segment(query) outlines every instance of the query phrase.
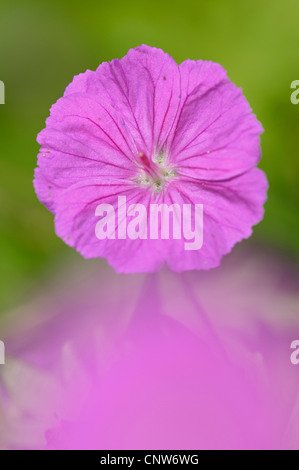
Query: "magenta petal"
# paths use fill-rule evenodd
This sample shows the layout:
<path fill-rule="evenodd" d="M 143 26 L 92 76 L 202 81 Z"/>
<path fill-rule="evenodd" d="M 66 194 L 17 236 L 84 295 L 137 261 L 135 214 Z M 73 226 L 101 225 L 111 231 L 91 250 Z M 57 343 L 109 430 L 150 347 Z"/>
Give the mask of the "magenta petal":
<path fill-rule="evenodd" d="M 95 232 L 96 224 L 100 218 L 95 215 L 96 207 L 102 203 L 109 204 L 115 208 L 115 234 L 118 230 L 118 196 L 125 196 L 128 204 L 141 203 L 148 207 L 150 198 L 147 193 L 140 197 L 139 190 L 116 180 L 106 180 L 103 184 L 100 179 L 93 178 L 87 183 L 78 183 L 62 193 L 58 201 L 55 220 L 56 232 L 66 243 L 74 248 L 86 258 L 104 257 L 117 272 L 129 273 L 138 272 L 154 272 L 163 265 L 165 260 L 165 241 L 160 240 L 142 239 L 132 240 L 128 237 L 124 239 L 108 239 L 100 240 L 96 238 Z"/>
<path fill-rule="evenodd" d="M 109 63 L 102 63 L 95 72 L 87 72 L 76 77 L 66 90 L 65 95 L 82 92 L 98 97 L 106 103 L 110 103 L 112 107 L 123 119 L 138 147 L 138 151 L 145 151 L 152 152 L 157 145 L 163 145 L 174 126 L 179 107 L 181 89 L 179 68 L 173 58 L 160 49 L 143 45 L 129 51 L 127 55 L 121 59 L 116 59 Z"/>
<path fill-rule="evenodd" d="M 203 204 L 203 247 L 197 251 L 186 251 L 184 247 L 185 240 L 175 240 L 168 253 L 167 262 L 171 269 L 178 272 L 195 269 L 203 269 L 207 270 L 219 266 L 223 255 L 228 254 L 236 243 L 249 237 L 252 233 L 252 226 L 261 221 L 264 215 L 263 204 L 265 203 L 268 184 L 267 180 L 263 172 L 257 168 L 243 174 L 243 175 L 224 182 L 217 182 L 199 185 L 198 183 L 190 182 L 177 184 L 173 189 L 175 193 L 171 199 L 177 196 L 176 190 L 181 196 L 181 204 Z"/>
<path fill-rule="evenodd" d="M 253 114 L 248 103 L 242 93 L 226 76 L 226 72 L 220 65 L 209 62 L 200 61 L 196 62 L 188 60 L 182 63 L 180 67 L 184 96 L 176 126 L 176 131 L 171 148 L 172 159 L 183 169 L 186 174 L 210 180 L 222 179 L 237 175 L 255 166 L 260 158 L 260 147 L 259 136 L 262 131 L 262 127 Z"/>

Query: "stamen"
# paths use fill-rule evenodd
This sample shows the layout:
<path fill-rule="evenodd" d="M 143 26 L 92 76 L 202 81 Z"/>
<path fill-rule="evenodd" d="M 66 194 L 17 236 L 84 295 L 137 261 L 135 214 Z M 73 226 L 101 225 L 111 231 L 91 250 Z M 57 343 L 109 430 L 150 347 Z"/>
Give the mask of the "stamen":
<path fill-rule="evenodd" d="M 139 157 L 135 164 L 139 167 L 139 173 L 136 179 L 134 179 L 137 183 L 143 186 L 147 186 L 157 193 L 161 192 L 169 181 L 168 180 L 176 176 L 176 171 L 170 166 L 169 168 L 166 163 L 165 154 L 162 149 L 159 153 L 152 157 L 150 157 L 143 152 L 139 152 L 138 157 Z"/>

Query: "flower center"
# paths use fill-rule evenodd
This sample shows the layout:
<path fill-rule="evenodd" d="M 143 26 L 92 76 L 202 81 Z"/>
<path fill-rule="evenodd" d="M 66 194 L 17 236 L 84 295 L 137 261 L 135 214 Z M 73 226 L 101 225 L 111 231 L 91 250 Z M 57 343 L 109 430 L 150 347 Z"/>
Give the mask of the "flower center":
<path fill-rule="evenodd" d="M 146 186 L 150 188 L 156 193 L 160 193 L 165 187 L 169 182 L 172 179 L 176 176 L 176 172 L 171 164 L 167 160 L 165 155 L 162 151 L 157 155 L 155 155 L 151 158 L 146 155 L 147 154 L 141 153 L 139 154 L 137 163 L 138 169 L 138 174 L 135 180 L 138 184 L 142 186 Z"/>

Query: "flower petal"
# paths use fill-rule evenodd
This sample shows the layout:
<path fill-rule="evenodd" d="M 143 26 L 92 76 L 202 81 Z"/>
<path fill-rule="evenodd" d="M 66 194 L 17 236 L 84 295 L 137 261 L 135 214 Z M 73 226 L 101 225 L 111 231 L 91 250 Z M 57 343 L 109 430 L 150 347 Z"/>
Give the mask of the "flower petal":
<path fill-rule="evenodd" d="M 128 54 L 121 59 L 116 59 L 109 63 L 102 63 L 95 72 L 87 72 L 76 77 L 66 90 L 65 95 L 73 93 L 84 92 L 99 97 L 110 104 L 123 118 L 130 131 L 139 151 L 152 153 L 155 146 L 162 146 L 165 142 L 169 133 L 173 129 L 179 106 L 181 96 L 180 75 L 179 67 L 171 56 L 160 49 L 143 45 L 134 49 L 129 50 Z"/>
<path fill-rule="evenodd" d="M 203 244 L 200 250 L 185 250 L 185 239 L 174 240 L 167 254 L 167 263 L 171 269 L 178 272 L 195 269 L 209 269 L 219 266 L 222 256 L 230 252 L 234 245 L 252 234 L 252 226 L 261 221 L 264 213 L 263 208 L 268 186 L 267 179 L 260 169 L 256 168 L 226 182 L 218 182 L 200 185 L 192 182 L 185 185 L 182 181 L 173 186 L 167 203 L 171 203 L 175 198 L 178 203 L 178 192 L 180 196 L 180 205 L 187 204 L 203 204 Z"/>
<path fill-rule="evenodd" d="M 140 189 L 128 184 L 116 184 L 114 180 L 102 183 L 97 179 L 92 179 L 87 183 L 78 183 L 62 193 L 58 202 L 55 220 L 56 232 L 66 243 L 74 248 L 86 258 L 104 257 L 117 272 L 129 273 L 136 272 L 154 272 L 163 265 L 165 260 L 165 240 L 142 239 L 138 238 L 133 240 L 128 236 L 124 239 L 118 238 L 118 196 L 126 197 L 127 209 L 130 204 L 142 203 L 147 210 L 151 199 L 150 193 L 144 191 L 140 196 Z M 98 239 L 95 233 L 97 222 L 101 219 L 95 215 L 96 207 L 102 203 L 111 205 L 115 210 L 115 239 Z M 129 222 L 131 217 L 127 216 L 126 226 Z"/>
<path fill-rule="evenodd" d="M 180 69 L 183 91 L 182 104 L 177 121 L 175 134 L 171 146 L 171 152 L 172 158 L 179 167 L 183 168 L 183 172 L 207 180 L 222 180 L 240 174 L 256 165 L 260 158 L 260 148 L 259 135 L 262 131 L 262 127 L 251 112 L 249 105 L 242 93 L 226 76 L 226 72 L 220 65 L 209 62 L 187 60 L 180 65 Z"/>

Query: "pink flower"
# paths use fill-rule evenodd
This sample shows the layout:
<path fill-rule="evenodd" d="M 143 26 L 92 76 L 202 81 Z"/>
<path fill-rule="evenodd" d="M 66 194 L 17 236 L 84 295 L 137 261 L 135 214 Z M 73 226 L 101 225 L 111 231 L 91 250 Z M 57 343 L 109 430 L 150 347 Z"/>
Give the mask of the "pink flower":
<path fill-rule="evenodd" d="M 55 216 L 56 233 L 69 245 L 73 247 L 86 258 L 104 257 L 119 272 L 148 272 L 158 270 L 165 262 L 173 270 L 208 269 L 218 266 L 223 255 L 229 252 L 236 243 L 252 234 L 252 226 L 262 220 L 267 188 L 266 176 L 256 166 L 260 158 L 259 136 L 262 130 L 240 89 L 230 82 L 221 66 L 213 62 L 185 60 L 179 67 L 172 58 L 161 50 L 143 45 L 129 51 L 123 59 L 101 64 L 95 72 L 89 71 L 75 77 L 62 98 L 53 106 L 45 128 L 37 137 L 41 147 L 34 182 L 38 197 Z M 125 196 L 128 204 L 141 204 L 147 209 L 150 204 L 185 205 L 203 204 L 203 246 L 197 250 L 185 250 L 185 234 L 179 239 L 145 239 L 140 236 L 133 240 L 125 236 L 98 240 L 94 230 L 99 219 L 95 212 L 99 204 L 109 204 L 114 207 L 116 224 L 120 225 L 118 206 L 118 196 Z M 148 230 L 148 212 L 140 224 Z"/>
<path fill-rule="evenodd" d="M 102 263 L 90 264 L 80 260 L 55 272 L 45 291 L 37 292 L 27 304 L 21 305 L 13 313 L 0 316 L 0 332 L 6 346 L 6 365 L 0 367 L 0 449 L 7 449 L 196 449 L 299 449 L 299 366 L 291 363 L 291 342 L 299 338 L 298 293 L 299 274 L 296 265 L 266 252 L 237 250 L 218 269 L 208 272 L 195 271 L 177 274 L 164 269 L 154 274 L 118 275 Z"/>

